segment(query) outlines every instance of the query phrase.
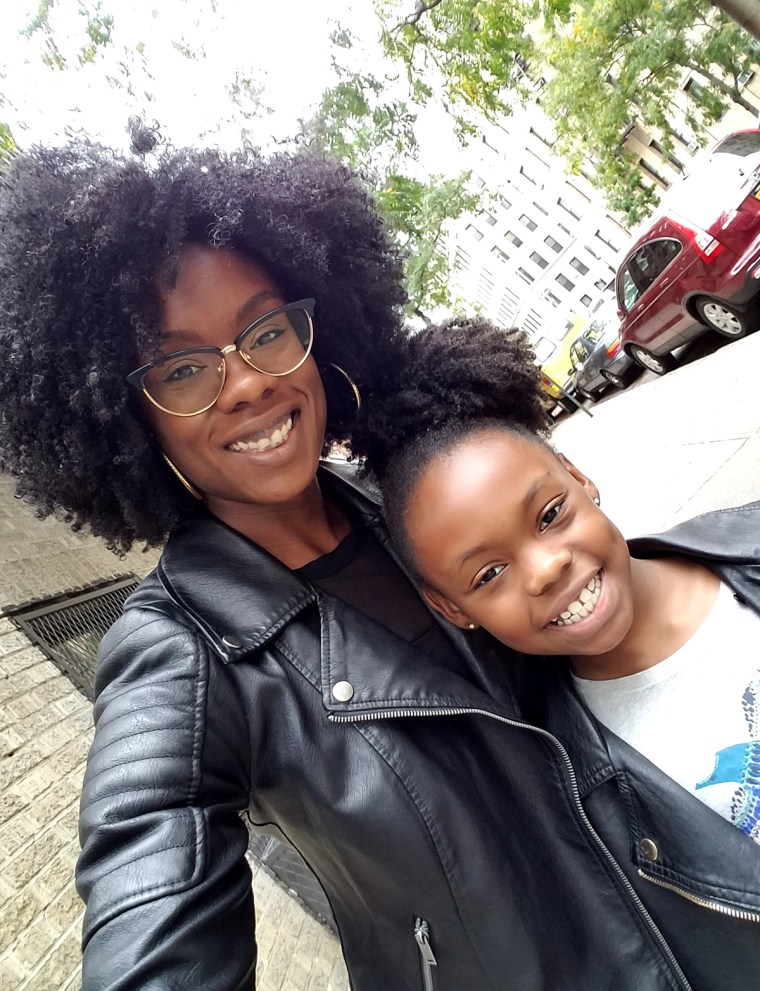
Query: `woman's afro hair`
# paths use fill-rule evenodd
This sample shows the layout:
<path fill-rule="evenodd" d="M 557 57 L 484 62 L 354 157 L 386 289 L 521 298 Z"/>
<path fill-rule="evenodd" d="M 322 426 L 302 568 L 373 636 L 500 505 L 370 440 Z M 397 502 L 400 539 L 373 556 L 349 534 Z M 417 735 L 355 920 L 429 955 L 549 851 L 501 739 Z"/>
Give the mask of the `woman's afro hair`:
<path fill-rule="evenodd" d="M 377 480 L 384 498 L 387 523 L 399 551 L 410 569 L 417 571 L 404 522 L 406 507 L 410 494 L 426 465 L 473 433 L 487 429 L 500 429 L 547 444 L 551 422 L 540 386 L 540 372 L 527 335 L 520 331 L 499 329 L 485 318 L 453 318 L 407 337 L 384 370 L 383 391 L 361 409 L 351 440 L 352 453 L 362 459 L 365 470 Z"/>
<path fill-rule="evenodd" d="M 347 371 L 367 397 L 373 393 L 375 371 L 399 338 L 403 293 L 401 265 L 367 193 L 343 166 L 308 153 L 265 155 L 250 149 L 233 154 L 211 151 L 156 149 L 156 134 L 133 126 L 133 154 L 124 155 L 82 140 L 58 149 L 39 148 L 17 155 L 0 179 L 0 467 L 16 476 L 17 494 L 36 506 L 40 515 L 61 514 L 76 528 L 86 525 L 118 551 L 127 551 L 136 539 L 154 547 L 164 540 L 191 499 L 169 472 L 139 412 L 137 393 L 126 384 L 125 375 L 140 364 L 140 356 L 156 350 L 159 337 L 159 289 L 172 287 L 182 246 L 192 239 L 240 250 L 259 262 L 273 277 L 287 300 L 316 297 L 314 354 L 318 362 L 335 363 Z M 351 426 L 334 408 L 327 440 L 346 438 Z"/>

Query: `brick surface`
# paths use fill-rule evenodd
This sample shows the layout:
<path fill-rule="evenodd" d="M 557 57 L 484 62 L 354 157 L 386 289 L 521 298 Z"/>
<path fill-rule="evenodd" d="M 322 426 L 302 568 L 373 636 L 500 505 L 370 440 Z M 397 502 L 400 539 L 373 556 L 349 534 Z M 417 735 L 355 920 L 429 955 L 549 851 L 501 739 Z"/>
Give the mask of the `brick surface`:
<path fill-rule="evenodd" d="M 83 908 L 72 883 L 78 849 L 77 832 L 78 805 L 85 762 L 92 735 L 92 706 L 45 656 L 6 617 L 0 616 L 0 945 L 0 991 L 79 991 L 81 970 L 80 939 Z M 0 474 L 0 609 L 87 585 L 130 570 L 142 576 L 155 565 L 156 554 L 136 551 L 120 561 L 98 541 L 72 532 L 56 520 L 37 521 L 25 505 L 12 497 L 12 481 Z M 259 991 L 347 991 L 348 985 L 339 945 L 330 931 L 308 914 L 263 868 L 253 864 L 258 948 L 257 984 Z"/>

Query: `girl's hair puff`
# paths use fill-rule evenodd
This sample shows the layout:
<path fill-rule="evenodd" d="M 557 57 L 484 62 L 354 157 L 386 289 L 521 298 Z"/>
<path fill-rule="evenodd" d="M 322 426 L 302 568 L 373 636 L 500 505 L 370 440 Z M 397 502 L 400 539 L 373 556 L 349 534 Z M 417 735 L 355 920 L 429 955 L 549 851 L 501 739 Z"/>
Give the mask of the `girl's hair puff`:
<path fill-rule="evenodd" d="M 521 331 L 500 329 L 485 319 L 456 317 L 407 337 L 402 350 L 394 354 L 395 364 L 385 369 L 382 394 L 375 395 L 373 403 L 363 406 L 351 438 L 352 453 L 362 458 L 365 470 L 375 478 L 382 492 L 388 527 L 406 565 L 419 577 L 405 525 L 405 510 L 412 492 L 426 465 L 474 433 L 490 429 L 506 430 L 540 443 L 548 443 L 550 419 L 540 385 L 540 373 L 527 335 Z"/>

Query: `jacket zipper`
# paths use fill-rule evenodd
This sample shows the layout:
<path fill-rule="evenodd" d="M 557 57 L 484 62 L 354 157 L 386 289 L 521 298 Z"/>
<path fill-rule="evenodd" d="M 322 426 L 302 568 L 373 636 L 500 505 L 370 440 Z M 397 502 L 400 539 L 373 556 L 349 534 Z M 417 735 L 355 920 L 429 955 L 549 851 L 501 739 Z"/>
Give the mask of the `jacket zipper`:
<path fill-rule="evenodd" d="M 427 922 L 417 917 L 414 924 L 414 936 L 420 952 L 421 957 L 423 981 L 423 987 L 424 991 L 434 991 L 432 968 L 437 965 L 437 961 L 431 947 L 430 943 L 429 926 Z"/>
<path fill-rule="evenodd" d="M 651 883 L 671 891 L 692 902 L 699 906 L 739 920 L 760 923 L 760 914 L 749 910 L 739 909 L 696 895 L 681 887 L 655 877 L 638 868 L 638 875 Z"/>
<path fill-rule="evenodd" d="M 465 707 L 448 707 L 439 709 L 399 709 L 368 714 L 329 713 L 328 719 L 338 722 L 353 723 L 409 717 L 426 717 L 460 715 L 482 715 L 519 729 L 527 730 L 538 734 L 548 740 L 558 751 L 565 765 L 571 787 L 574 806 L 583 824 L 613 870 L 652 933 L 682 984 L 684 991 L 693 990 L 672 951 L 625 874 L 592 825 L 581 803 L 575 771 L 566 750 L 558 739 L 546 730 L 481 709 Z"/>

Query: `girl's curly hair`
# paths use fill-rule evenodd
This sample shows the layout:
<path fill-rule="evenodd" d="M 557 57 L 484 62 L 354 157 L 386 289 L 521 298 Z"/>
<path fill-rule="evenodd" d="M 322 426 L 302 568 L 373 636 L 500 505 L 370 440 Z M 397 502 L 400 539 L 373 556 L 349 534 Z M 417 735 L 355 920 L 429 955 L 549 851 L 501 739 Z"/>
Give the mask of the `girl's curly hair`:
<path fill-rule="evenodd" d="M 540 387 L 540 373 L 527 335 L 517 330 L 504 331 L 482 318 L 453 318 L 408 337 L 394 352 L 392 363 L 386 364 L 381 390 L 360 411 L 351 439 L 352 452 L 363 460 L 364 469 L 377 480 L 384 499 L 387 524 L 394 542 L 408 567 L 419 577 L 405 524 L 405 512 L 409 497 L 427 464 L 476 432 L 496 428 L 548 445 L 550 419 Z"/>
<path fill-rule="evenodd" d="M 272 275 L 287 300 L 313 296 L 317 299 L 315 358 L 342 366 L 367 396 L 373 392 L 374 372 L 400 336 L 401 305 L 405 302 L 400 261 L 366 192 L 344 167 L 310 154 L 276 154 L 267 158 L 255 149 L 227 155 L 219 151 L 164 150 L 151 162 L 80 140 L 60 149 L 39 148 L 17 155 L 0 179 L 0 467 L 16 476 L 18 495 L 35 504 L 41 516 L 60 512 L 76 529 L 86 525 L 121 552 L 138 540 L 155 547 L 167 537 L 190 498 L 166 469 L 125 377 L 159 342 L 159 289 L 172 287 L 183 243 L 193 239 L 246 252 Z M 351 427 L 328 392 L 329 440 L 346 438 Z M 143 154 L 154 149 L 156 135 L 133 131 L 133 149 Z"/>

